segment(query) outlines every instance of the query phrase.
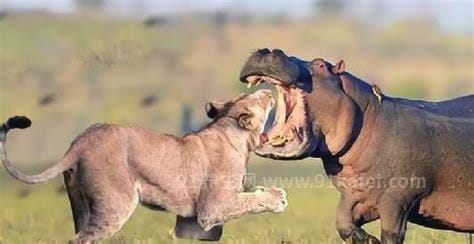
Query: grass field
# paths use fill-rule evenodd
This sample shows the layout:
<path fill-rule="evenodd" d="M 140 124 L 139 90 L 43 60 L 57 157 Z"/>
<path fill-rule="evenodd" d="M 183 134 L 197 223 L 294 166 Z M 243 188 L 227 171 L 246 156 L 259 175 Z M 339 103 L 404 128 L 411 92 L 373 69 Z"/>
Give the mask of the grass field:
<path fill-rule="evenodd" d="M 221 243 L 340 243 L 335 226 L 335 213 L 338 197 L 338 193 L 324 178 L 318 161 L 314 162 L 310 160 L 294 163 L 282 163 L 263 162 L 253 163 L 249 170 L 257 175 L 258 184 L 265 184 L 264 179 L 274 176 L 287 177 L 297 176 L 307 181 L 294 182 L 287 187 L 289 195 L 289 206 L 286 212 L 279 214 L 268 213 L 248 216 L 232 221 L 225 225 L 223 237 Z M 68 202 L 67 195 L 61 191 L 61 179 L 38 186 L 26 186 L 20 183 L 11 181 L 3 172 L 1 178 L 0 243 L 63 243 L 73 236 L 73 224 Z M 140 206 L 118 234 L 104 243 L 193 243 L 173 238 L 170 231 L 174 225 L 175 216 L 170 213 L 153 211 Z M 408 228 L 406 243 L 467 243 L 467 235 L 448 231 L 438 231 L 410 224 Z M 366 225 L 365 229 L 379 237 L 379 221 Z M 282 184 L 289 185 L 281 181 L 275 181 L 277 185 Z"/>
<path fill-rule="evenodd" d="M 90 124 L 103 121 L 138 125 L 162 132 L 181 134 L 182 108 L 189 107 L 193 113 L 192 122 L 196 127 L 206 121 L 203 108 L 206 101 L 232 97 L 245 90 L 245 86 L 238 82 L 238 73 L 242 64 L 251 52 L 260 47 L 279 48 L 306 59 L 322 56 L 332 62 L 344 57 L 349 71 L 381 86 L 385 94 L 418 98 L 441 99 L 472 93 L 474 89 L 474 49 L 472 36 L 440 32 L 433 23 L 418 19 L 401 21 L 379 28 L 346 19 L 292 21 L 239 23 L 230 22 L 222 26 L 215 25 L 211 22 L 185 16 L 179 22 L 161 26 L 144 26 L 143 20 L 114 18 L 92 15 L 53 15 L 42 13 L 27 14 L 10 14 L 0 21 L 0 121 L 16 114 L 29 115 L 34 125 L 26 131 L 10 133 L 8 145 L 10 157 L 16 166 L 37 173 L 63 154 L 73 138 Z M 261 185 L 267 176 L 306 177 L 312 184 L 304 186 L 296 184 L 286 187 L 289 193 L 289 207 L 284 214 L 264 214 L 244 217 L 226 224 L 222 243 L 340 243 L 335 226 L 335 214 L 338 197 L 338 192 L 327 183 L 319 161 L 313 160 L 297 163 L 284 163 L 254 158 L 250 163 L 250 171 L 255 172 Z M 66 194 L 59 192 L 61 179 L 42 185 L 29 187 L 14 181 L 0 169 L 0 243 L 63 243 L 73 236 L 73 224 Z M 174 214 L 151 211 L 140 206 L 121 231 L 105 243 L 190 243 L 186 241 L 176 240 L 169 233 L 175 218 Z M 467 234 L 433 230 L 410 224 L 406 243 L 467 243 Z M 144 96 L 156 96 L 156 103 L 149 106 L 140 105 Z M 366 230 L 378 237 L 379 222 L 368 224 Z M 44 97 L 51 97 L 46 105 Z"/>

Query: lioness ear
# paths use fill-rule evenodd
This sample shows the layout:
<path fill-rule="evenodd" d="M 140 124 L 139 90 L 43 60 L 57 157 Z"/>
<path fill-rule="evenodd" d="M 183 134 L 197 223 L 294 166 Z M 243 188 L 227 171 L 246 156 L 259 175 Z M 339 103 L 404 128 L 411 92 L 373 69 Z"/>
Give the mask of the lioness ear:
<path fill-rule="evenodd" d="M 254 116 L 250 114 L 241 114 L 238 119 L 238 122 L 239 126 L 245 129 L 249 129 L 250 130 L 255 129 L 257 125 L 256 124 L 253 120 Z"/>
<path fill-rule="evenodd" d="M 225 104 L 221 102 L 210 102 L 205 105 L 205 107 L 206 113 L 209 118 L 213 119 L 218 115 L 219 111 L 223 108 Z"/>
<path fill-rule="evenodd" d="M 345 70 L 345 64 L 344 60 L 340 60 L 336 65 L 332 67 L 332 72 L 335 74 L 342 74 Z"/>

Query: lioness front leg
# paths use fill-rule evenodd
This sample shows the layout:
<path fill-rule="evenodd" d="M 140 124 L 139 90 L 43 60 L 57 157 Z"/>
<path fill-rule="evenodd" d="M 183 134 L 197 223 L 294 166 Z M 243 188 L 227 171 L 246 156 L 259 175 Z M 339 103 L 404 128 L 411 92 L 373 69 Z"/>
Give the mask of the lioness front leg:
<path fill-rule="evenodd" d="M 271 211 L 277 213 L 283 212 L 288 205 L 286 197 L 286 193 L 283 189 L 274 187 L 268 188 L 259 187 L 255 192 L 249 192 L 231 193 L 227 192 L 223 193 L 213 193 L 213 191 L 206 192 L 204 197 L 198 204 L 198 222 L 206 231 L 215 226 L 220 225 L 229 220 L 234 219 L 246 214 L 253 213 L 253 214 L 267 211 Z"/>

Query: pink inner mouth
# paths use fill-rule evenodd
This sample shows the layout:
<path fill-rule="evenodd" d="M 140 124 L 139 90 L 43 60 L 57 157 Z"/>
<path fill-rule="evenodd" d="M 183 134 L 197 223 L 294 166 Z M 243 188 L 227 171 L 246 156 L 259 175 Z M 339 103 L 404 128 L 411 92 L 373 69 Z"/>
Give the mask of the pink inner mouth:
<path fill-rule="evenodd" d="M 274 147 L 282 147 L 288 144 L 299 144 L 303 143 L 306 133 L 307 125 L 306 104 L 306 100 L 304 92 L 298 88 L 290 86 L 285 86 L 278 80 L 270 77 L 262 76 L 251 76 L 246 79 L 250 84 L 257 84 L 261 82 L 267 82 L 275 85 L 278 94 L 277 99 L 275 115 L 275 119 L 271 129 L 266 133 L 261 134 L 260 138 L 263 145 L 270 145 Z"/>
<path fill-rule="evenodd" d="M 260 135 L 260 140 L 261 144 L 265 144 L 268 140 L 268 137 L 266 132 L 262 132 Z"/>

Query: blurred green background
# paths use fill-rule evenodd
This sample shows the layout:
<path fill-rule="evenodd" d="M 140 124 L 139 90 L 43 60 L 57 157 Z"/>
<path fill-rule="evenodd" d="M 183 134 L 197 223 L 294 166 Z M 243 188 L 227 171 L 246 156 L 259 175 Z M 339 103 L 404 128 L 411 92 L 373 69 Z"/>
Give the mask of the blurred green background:
<path fill-rule="evenodd" d="M 34 125 L 26 131 L 15 131 L 9 134 L 8 143 L 9 157 L 18 167 L 32 173 L 50 166 L 64 153 L 75 136 L 94 122 L 105 122 L 140 125 L 157 131 L 180 135 L 197 129 L 208 121 L 204 113 L 204 104 L 211 100 L 227 99 L 249 90 L 237 80 L 240 68 L 251 52 L 263 47 L 276 48 L 308 60 L 321 57 L 333 62 L 344 59 L 349 72 L 379 85 L 387 95 L 437 100 L 474 93 L 473 5 L 471 1 L 400 1 L 353 1 L 335 0 L 275 1 L 272 5 L 261 1 L 165 1 L 89 0 L 51 1 L 47 4 L 36 1 L 5 1 L 0 2 L 0 117 L 3 121 L 10 116 L 20 114 L 30 116 Z M 252 157 L 249 170 L 257 175 L 258 183 L 282 185 L 282 182 L 264 182 L 265 176 L 306 177 L 310 182 L 325 183 L 317 186 L 288 184 L 290 208 L 281 215 L 267 214 L 240 218 L 226 225 L 223 243 L 340 243 L 335 228 L 335 215 L 338 193 L 327 181 L 318 160 L 310 159 L 299 162 L 280 162 Z M 39 186 L 29 187 L 14 181 L 0 169 L 0 243 L 63 243 L 74 234 L 67 198 L 60 187 L 61 179 Z M 174 215 L 140 208 L 120 232 L 109 243 L 155 243 L 180 242 L 167 233 L 174 224 Z M 432 230 L 410 224 L 406 243 L 466 243 L 467 234 Z M 378 236 L 378 222 L 368 225 L 368 230 Z"/>

